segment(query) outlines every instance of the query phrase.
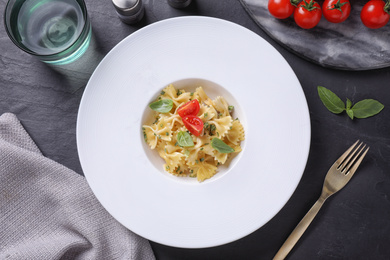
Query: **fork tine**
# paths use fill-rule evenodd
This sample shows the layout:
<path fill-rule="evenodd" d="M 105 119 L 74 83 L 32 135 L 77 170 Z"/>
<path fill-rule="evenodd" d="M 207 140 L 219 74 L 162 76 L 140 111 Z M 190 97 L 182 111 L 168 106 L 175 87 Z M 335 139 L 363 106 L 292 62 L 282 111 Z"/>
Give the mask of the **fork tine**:
<path fill-rule="evenodd" d="M 357 146 L 359 147 L 354 148 L 348 156 L 347 159 L 344 160 L 338 168 L 341 172 L 344 172 L 347 167 L 347 165 L 351 164 L 351 159 L 353 163 L 352 157 L 353 158 L 354 158 L 354 154 L 355 155 L 358 150 L 359 152 L 359 150 L 363 143 L 361 143 Z"/>
<path fill-rule="evenodd" d="M 352 167 L 346 174 L 349 174 L 351 178 L 355 172 L 360 165 L 363 159 L 366 155 L 368 151 L 370 148 L 371 147 L 367 147 L 367 148 L 357 161 Z M 364 149 L 363 147 L 362 151 Z"/>
<path fill-rule="evenodd" d="M 366 147 L 365 143 L 364 145 L 360 150 L 360 148 L 363 143 L 361 143 L 356 149 L 354 153 L 358 152 L 348 164 L 347 163 L 343 170 L 342 171 L 343 173 L 347 173 L 356 160 L 365 148 Z M 354 154 L 351 154 L 351 158 L 352 156 Z"/>
<path fill-rule="evenodd" d="M 350 162 L 353 157 L 358 150 L 359 152 L 359 150 L 363 143 L 360 143 L 356 148 L 355 147 L 348 156 L 342 163 L 338 168 L 339 169 L 340 169 L 343 173 L 346 168 L 346 167 Z"/>
<path fill-rule="evenodd" d="M 337 159 L 336 164 L 340 166 L 344 161 L 350 153 L 359 142 L 361 140 L 357 140 L 354 144 L 339 157 L 339 159 Z"/>

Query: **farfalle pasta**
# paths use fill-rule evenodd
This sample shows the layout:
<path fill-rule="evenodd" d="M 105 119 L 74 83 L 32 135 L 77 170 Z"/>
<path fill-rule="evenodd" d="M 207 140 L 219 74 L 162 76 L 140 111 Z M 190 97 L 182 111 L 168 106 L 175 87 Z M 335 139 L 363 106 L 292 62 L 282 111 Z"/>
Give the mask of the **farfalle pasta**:
<path fill-rule="evenodd" d="M 153 122 L 142 126 L 143 133 L 145 141 L 150 147 L 158 152 L 160 156 L 166 162 L 163 166 L 165 171 L 176 176 L 183 177 L 194 177 L 200 182 L 210 178 L 216 174 L 218 170 L 218 165 L 225 164 L 231 154 L 238 153 L 242 150 L 240 144 L 245 138 L 244 127 L 238 119 L 233 119 L 231 114 L 232 108 L 221 95 L 213 100 L 208 97 L 202 87 L 198 87 L 194 92 L 187 92 L 184 90 L 178 90 L 171 84 L 163 89 L 157 100 L 150 107 L 154 110 L 156 110 Z M 185 112 L 180 112 L 186 104 L 190 104 Z M 198 104 L 197 110 L 189 103 L 194 103 Z M 192 129 L 188 122 L 192 123 L 196 129 Z"/>

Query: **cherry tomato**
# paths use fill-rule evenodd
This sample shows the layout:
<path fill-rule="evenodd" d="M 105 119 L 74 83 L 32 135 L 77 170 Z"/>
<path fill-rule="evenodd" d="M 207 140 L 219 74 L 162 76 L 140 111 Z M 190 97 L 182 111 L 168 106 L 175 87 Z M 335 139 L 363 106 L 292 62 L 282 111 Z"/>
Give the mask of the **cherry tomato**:
<path fill-rule="evenodd" d="M 293 13 L 299 0 L 269 0 L 268 3 L 268 9 L 271 15 L 279 19 L 284 19 L 290 17 Z"/>
<path fill-rule="evenodd" d="M 380 0 L 371 0 L 365 4 L 362 9 L 360 14 L 361 18 L 362 21 L 365 26 L 372 29 L 377 29 L 382 27 L 387 24 L 390 18 L 390 16 L 388 12 L 389 10 L 389 6 L 384 1 Z"/>
<path fill-rule="evenodd" d="M 202 120 L 198 117 L 193 115 L 190 115 L 183 117 L 182 120 L 185 126 L 190 132 L 196 136 L 198 136 L 201 134 L 204 125 Z"/>
<path fill-rule="evenodd" d="M 315 27 L 319 22 L 321 18 L 322 14 L 321 8 L 319 4 L 315 1 L 311 0 L 308 2 L 309 0 L 302 0 L 304 1 L 300 2 L 294 12 L 294 19 L 297 25 L 304 29 L 309 29 Z"/>
<path fill-rule="evenodd" d="M 191 100 L 188 102 L 179 107 L 177 111 L 180 116 L 182 118 L 188 115 L 197 115 L 200 109 L 200 107 L 199 103 L 197 99 L 193 99 L 195 100 Z"/>
<path fill-rule="evenodd" d="M 351 6 L 349 0 L 325 0 L 323 3 L 322 8 L 323 14 L 326 19 L 330 22 L 335 23 L 340 23 L 344 21 L 349 17 L 351 10 Z"/>

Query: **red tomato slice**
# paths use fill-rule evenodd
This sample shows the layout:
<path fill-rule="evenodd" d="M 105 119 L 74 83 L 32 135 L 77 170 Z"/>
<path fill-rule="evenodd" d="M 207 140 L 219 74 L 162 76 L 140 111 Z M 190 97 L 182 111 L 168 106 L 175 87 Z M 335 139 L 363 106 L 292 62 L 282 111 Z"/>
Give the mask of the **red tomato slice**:
<path fill-rule="evenodd" d="M 193 115 L 189 115 L 182 118 L 183 123 L 188 130 L 189 131 L 196 136 L 198 136 L 201 134 L 204 125 L 202 120 L 198 117 Z"/>
<path fill-rule="evenodd" d="M 188 115 L 192 115 L 196 116 L 198 113 L 200 109 L 200 107 L 199 103 L 197 99 L 195 99 L 186 103 L 179 107 L 177 111 L 178 113 L 182 118 Z"/>

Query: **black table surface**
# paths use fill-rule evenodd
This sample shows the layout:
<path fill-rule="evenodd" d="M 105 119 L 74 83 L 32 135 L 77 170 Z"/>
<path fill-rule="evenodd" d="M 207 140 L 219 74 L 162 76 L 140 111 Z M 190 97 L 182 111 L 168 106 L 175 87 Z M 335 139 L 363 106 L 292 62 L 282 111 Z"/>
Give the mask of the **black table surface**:
<path fill-rule="evenodd" d="M 217 247 L 198 249 L 175 248 L 151 242 L 152 247 L 157 259 L 271 259 L 297 224 L 319 197 L 325 175 L 329 167 L 340 154 L 358 138 L 368 144 L 371 148 L 355 176 L 345 188 L 328 200 L 287 259 L 390 259 L 390 108 L 390 91 L 389 86 L 390 68 L 357 72 L 325 68 L 310 62 L 291 53 L 268 37 L 254 22 L 238 0 L 211 1 L 207 0 L 194 0 L 188 8 L 180 10 L 170 7 L 165 0 L 144 0 L 146 13 L 144 19 L 136 25 L 126 25 L 119 20 L 110 1 L 100 1 L 86 0 L 96 42 L 91 47 L 100 55 L 95 55 L 88 66 L 78 68 L 66 67 L 59 69 L 54 69 L 18 49 L 7 37 L 3 23 L 0 28 L 0 113 L 11 112 L 16 114 L 44 155 L 82 175 L 83 173 L 78 156 L 76 142 L 76 120 L 81 97 L 90 76 L 100 60 L 119 42 L 130 34 L 147 25 L 167 18 L 190 15 L 208 16 L 225 19 L 246 27 L 261 36 L 272 45 L 282 54 L 298 77 L 307 99 L 311 121 L 311 142 L 309 158 L 302 179 L 292 197 L 276 216 L 258 230 L 236 241 Z M 371 118 L 350 120 L 346 114 L 334 115 L 325 108 L 318 97 L 317 90 L 318 85 L 329 88 L 345 100 L 348 96 L 353 102 L 372 97 L 385 105 L 385 109 L 379 114 Z M 0 0 L 1 4 L 0 11 L 2 15 L 7 0 Z M 289 116 L 287 111 L 281 118 Z"/>

